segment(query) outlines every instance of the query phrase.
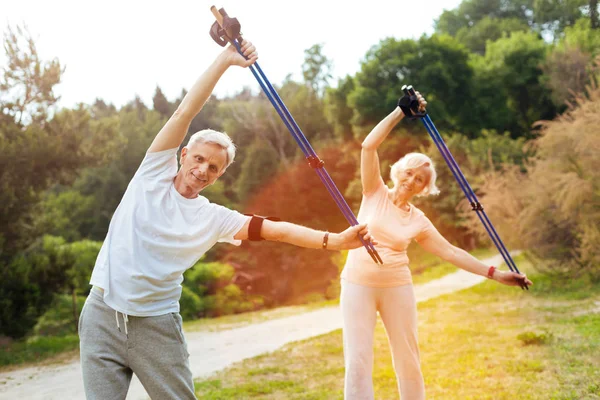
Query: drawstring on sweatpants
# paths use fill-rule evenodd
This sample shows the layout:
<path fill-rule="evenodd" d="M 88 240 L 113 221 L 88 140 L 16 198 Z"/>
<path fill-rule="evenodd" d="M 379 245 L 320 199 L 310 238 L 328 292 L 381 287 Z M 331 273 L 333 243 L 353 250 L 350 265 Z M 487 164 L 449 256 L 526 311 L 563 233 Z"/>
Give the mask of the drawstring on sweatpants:
<path fill-rule="evenodd" d="M 128 320 L 128 315 L 124 313 L 121 313 L 123 316 L 125 333 L 128 338 L 128 330 L 127 326 Z M 121 332 L 118 315 L 119 313 L 118 311 L 115 311 L 115 316 L 118 330 Z"/>

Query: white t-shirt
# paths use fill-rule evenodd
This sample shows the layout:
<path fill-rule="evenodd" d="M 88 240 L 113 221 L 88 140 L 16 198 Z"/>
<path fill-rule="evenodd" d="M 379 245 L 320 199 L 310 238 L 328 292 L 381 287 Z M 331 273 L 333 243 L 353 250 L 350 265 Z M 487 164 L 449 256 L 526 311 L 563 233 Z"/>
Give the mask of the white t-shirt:
<path fill-rule="evenodd" d="M 237 212 L 210 202 L 203 196 L 192 199 L 185 198 L 175 189 L 173 180 L 177 173 L 177 148 L 147 154 L 130 183 L 111 220 L 106 238 L 97 258 L 90 283 L 104 289 L 104 302 L 115 310 L 133 316 L 154 316 L 172 312 L 178 312 L 184 271 L 191 267 L 217 242 L 227 242 L 238 245 L 242 242 L 233 239 L 249 218 Z"/>

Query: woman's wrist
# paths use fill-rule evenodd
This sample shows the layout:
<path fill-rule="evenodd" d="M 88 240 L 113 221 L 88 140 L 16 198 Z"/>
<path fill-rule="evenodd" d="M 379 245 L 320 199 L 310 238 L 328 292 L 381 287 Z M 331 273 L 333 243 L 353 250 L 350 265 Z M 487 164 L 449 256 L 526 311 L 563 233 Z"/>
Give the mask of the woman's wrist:
<path fill-rule="evenodd" d="M 398 122 L 403 119 L 405 115 L 404 114 L 400 107 L 396 107 L 392 113 L 392 115 L 396 118 Z"/>
<path fill-rule="evenodd" d="M 504 271 L 501 271 L 497 269 L 495 269 L 493 276 L 491 279 L 500 282 L 501 280 L 501 279 L 505 273 Z"/>

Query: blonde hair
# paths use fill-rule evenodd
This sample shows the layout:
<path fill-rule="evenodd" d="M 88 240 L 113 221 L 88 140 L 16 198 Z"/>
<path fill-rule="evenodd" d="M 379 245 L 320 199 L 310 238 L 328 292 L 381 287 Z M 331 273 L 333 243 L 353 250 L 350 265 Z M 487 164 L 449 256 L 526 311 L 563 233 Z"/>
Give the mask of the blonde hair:
<path fill-rule="evenodd" d="M 421 153 L 408 153 L 391 166 L 390 176 L 395 186 L 398 186 L 398 176 L 400 172 L 411 169 L 415 169 L 425 165 L 429 168 L 431 175 L 429 181 L 422 191 L 415 196 L 438 195 L 440 192 L 436 185 L 437 174 L 432 160 L 427 156 Z"/>
<path fill-rule="evenodd" d="M 235 146 L 231 138 L 225 133 L 217 131 L 210 129 L 204 129 L 193 134 L 190 138 L 187 145 L 188 147 L 193 144 L 196 143 L 200 144 L 205 143 L 210 143 L 218 145 L 226 151 L 227 155 L 227 159 L 226 168 L 234 161 L 236 150 Z"/>

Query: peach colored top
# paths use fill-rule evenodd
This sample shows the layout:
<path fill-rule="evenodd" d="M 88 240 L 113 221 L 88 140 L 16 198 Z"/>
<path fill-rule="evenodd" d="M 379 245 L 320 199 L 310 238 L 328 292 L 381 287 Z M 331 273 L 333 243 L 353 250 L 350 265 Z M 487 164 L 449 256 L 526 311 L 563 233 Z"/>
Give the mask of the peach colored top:
<path fill-rule="evenodd" d="M 377 241 L 376 249 L 383 261 L 383 265 L 375 264 L 363 246 L 349 251 L 346 263 L 340 278 L 353 283 L 373 287 L 388 287 L 405 285 L 412 283 L 409 261 L 406 250 L 413 238 L 418 241 L 426 239 L 436 229 L 422 211 L 410 203 L 410 211 L 403 210 L 394 205 L 389 196 L 389 190 L 380 178 L 377 188 L 368 193 L 363 193 L 362 201 L 357 219 L 361 222 L 367 222 L 371 233 Z"/>

